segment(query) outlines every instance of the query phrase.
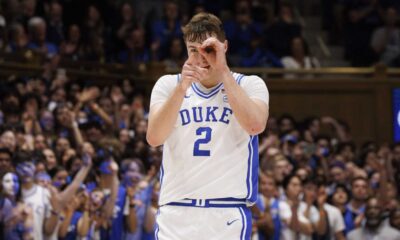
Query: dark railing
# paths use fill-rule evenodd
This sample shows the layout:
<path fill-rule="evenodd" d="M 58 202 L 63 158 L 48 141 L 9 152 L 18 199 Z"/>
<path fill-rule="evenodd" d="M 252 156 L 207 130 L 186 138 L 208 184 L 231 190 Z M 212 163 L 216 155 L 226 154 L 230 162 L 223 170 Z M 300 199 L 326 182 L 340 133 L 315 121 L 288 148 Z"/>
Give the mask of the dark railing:
<path fill-rule="evenodd" d="M 65 59 L 61 59 L 53 60 L 53 63 L 49 62 L 42 56 L 36 54 L 28 50 L 20 53 L 8 53 L 0 52 L 0 76 L 15 75 L 34 75 L 41 74 L 45 69 L 46 63 L 56 65 L 60 68 L 64 68 L 70 77 L 83 78 L 93 78 L 99 80 L 99 85 L 105 80 L 111 80 L 127 78 L 153 83 L 157 80 L 158 77 L 166 73 L 176 73 L 180 71 L 179 69 L 172 69 L 166 68 L 162 62 L 153 62 L 146 64 L 132 64 L 104 63 L 85 61 L 76 61 Z M 400 76 L 400 68 L 388 68 L 383 65 L 378 65 L 373 67 L 354 68 L 352 67 L 335 67 L 311 69 L 298 69 L 264 68 L 260 67 L 252 68 L 232 68 L 233 71 L 249 75 L 258 75 L 267 81 L 270 79 L 283 79 L 288 74 L 295 75 L 300 79 L 313 79 L 317 78 L 328 79 L 355 79 L 359 78 L 364 79 L 392 79 Z"/>

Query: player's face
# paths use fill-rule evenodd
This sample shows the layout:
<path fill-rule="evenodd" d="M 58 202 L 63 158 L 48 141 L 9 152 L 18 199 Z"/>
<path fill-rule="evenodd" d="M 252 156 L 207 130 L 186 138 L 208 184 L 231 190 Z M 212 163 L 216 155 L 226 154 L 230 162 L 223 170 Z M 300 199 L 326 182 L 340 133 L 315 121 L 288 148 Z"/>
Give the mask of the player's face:
<path fill-rule="evenodd" d="M 9 196 L 14 196 L 18 193 L 19 189 L 19 183 L 17 175 L 14 173 L 8 173 L 4 175 L 2 181 L 2 185 L 4 193 Z"/>
<path fill-rule="evenodd" d="M 201 43 L 197 42 L 193 42 L 187 41 L 186 43 L 188 55 L 188 62 L 193 65 L 208 69 L 212 68 L 206 59 L 206 58 L 199 53 L 199 49 L 201 45 Z"/>

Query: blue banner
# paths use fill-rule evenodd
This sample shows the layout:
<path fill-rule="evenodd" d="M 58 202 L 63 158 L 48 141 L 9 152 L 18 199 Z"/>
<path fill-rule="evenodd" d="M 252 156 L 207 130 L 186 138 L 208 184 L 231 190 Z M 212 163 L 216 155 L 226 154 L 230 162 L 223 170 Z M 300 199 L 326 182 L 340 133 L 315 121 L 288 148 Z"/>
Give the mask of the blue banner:
<path fill-rule="evenodd" d="M 393 114 L 394 136 L 394 141 L 396 142 L 400 142 L 400 88 L 397 88 L 393 90 Z"/>

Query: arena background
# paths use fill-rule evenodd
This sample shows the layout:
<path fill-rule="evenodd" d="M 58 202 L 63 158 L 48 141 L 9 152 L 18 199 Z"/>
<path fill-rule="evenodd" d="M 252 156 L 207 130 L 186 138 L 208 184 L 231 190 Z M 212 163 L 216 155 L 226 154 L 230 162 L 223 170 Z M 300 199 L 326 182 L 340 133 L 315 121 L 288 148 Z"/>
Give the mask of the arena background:
<path fill-rule="evenodd" d="M 335 158 L 340 143 L 354 143 L 355 162 L 363 168 L 361 159 L 366 150 L 373 149 L 378 155 L 379 151 L 394 151 L 393 144 L 400 141 L 400 38 L 390 41 L 384 39 L 379 31 L 388 27 L 399 33 L 399 1 L 393 0 L 297 0 L 289 1 L 271 0 L 203 1 L 199 0 L 177 1 L 103 0 L 93 1 L 71 0 L 58 1 L 42 0 L 1 0 L 0 6 L 0 108 L 2 115 L 0 126 L 3 133 L 10 129 L 17 135 L 22 124 L 25 134 L 35 138 L 37 131 L 26 132 L 24 100 L 32 94 L 42 99 L 35 118 L 40 119 L 41 110 L 50 109 L 50 102 L 76 104 L 75 96 L 69 95 L 73 85 L 81 93 L 85 87 L 99 86 L 101 94 L 94 99 L 99 103 L 101 97 L 111 99 L 110 91 L 115 85 L 121 89 L 129 82 L 134 89 L 134 94 L 125 97 L 125 102 L 133 109 L 139 105 L 139 119 L 131 120 L 134 124 L 128 127 L 130 138 L 122 144 L 139 152 L 127 153 L 129 157 L 141 157 L 147 172 L 154 162 L 147 159 L 154 154 L 160 159 L 160 150 L 151 149 L 143 139 L 136 139 L 139 121 L 146 120 L 151 89 L 161 75 L 179 72 L 187 54 L 181 39 L 180 26 L 187 22 L 194 13 L 201 11 L 209 11 L 219 16 L 223 21 L 229 43 L 228 60 L 233 71 L 251 75 L 256 74 L 264 79 L 270 92 L 270 121 L 264 137 L 274 132 L 285 142 L 284 136 L 290 133 L 279 130 L 278 121 L 282 116 L 291 115 L 296 121 L 296 127 L 299 132 L 308 130 L 308 120 L 321 120 L 318 136 L 329 136 L 331 157 Z M 308 67 L 294 66 L 284 57 L 295 58 L 298 54 L 312 62 Z M 35 152 L 34 141 L 30 144 L 16 141 L 13 151 L 26 150 Z M 19 99 L 15 109 L 8 108 L 6 98 L 14 93 Z M 49 148 L 55 149 L 59 164 L 67 151 L 57 152 L 55 141 L 49 141 Z M 400 162 L 393 162 L 392 180 L 399 179 Z M 335 126 L 324 117 L 332 117 L 346 136 L 341 139 Z M 117 128 L 111 133 L 117 141 L 116 145 L 121 144 L 120 132 L 124 127 Z M 76 143 L 72 140 L 69 145 L 73 149 Z M 111 117 L 115 117 L 115 111 L 110 109 Z M 64 97 L 57 99 L 58 90 Z M 294 43 L 294 38 L 303 44 Z M 172 22 L 171 29 L 165 27 Z M 2 147 L 9 146 L 3 141 Z"/>

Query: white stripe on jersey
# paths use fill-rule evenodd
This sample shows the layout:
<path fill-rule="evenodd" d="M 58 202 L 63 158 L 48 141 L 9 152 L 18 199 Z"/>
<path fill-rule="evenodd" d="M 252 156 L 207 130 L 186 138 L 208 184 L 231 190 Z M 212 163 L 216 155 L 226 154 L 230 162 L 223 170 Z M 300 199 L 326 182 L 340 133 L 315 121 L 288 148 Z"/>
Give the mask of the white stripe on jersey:
<path fill-rule="evenodd" d="M 247 223 L 247 219 L 245 214 L 242 208 L 239 208 L 239 210 L 242 216 L 243 223 L 243 227 L 241 235 L 241 240 L 246 240 L 245 237 L 246 237 Z"/>

